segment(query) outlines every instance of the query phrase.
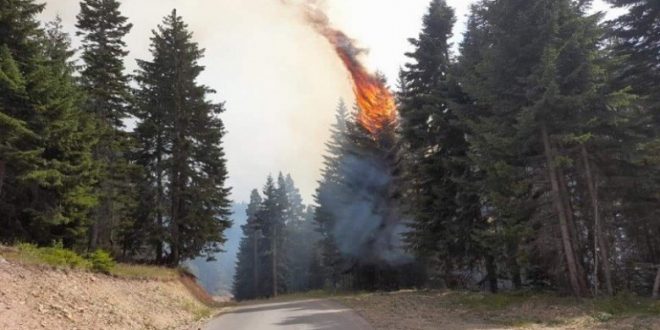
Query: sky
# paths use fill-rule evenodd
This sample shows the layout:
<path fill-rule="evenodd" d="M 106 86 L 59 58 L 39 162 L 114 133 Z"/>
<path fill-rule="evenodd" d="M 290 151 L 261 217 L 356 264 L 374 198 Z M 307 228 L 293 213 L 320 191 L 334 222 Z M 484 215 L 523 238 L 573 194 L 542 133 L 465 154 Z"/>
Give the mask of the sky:
<path fill-rule="evenodd" d="M 123 0 L 121 10 L 134 26 L 126 41 L 130 54 L 126 59 L 127 74 L 136 70 L 136 59 L 150 60 L 149 41 L 152 31 L 174 7 L 194 33 L 193 39 L 206 49 L 205 58 L 200 62 L 207 67 L 198 80 L 218 92 L 210 98 L 226 105 L 226 112 L 222 115 L 227 131 L 224 143 L 228 161 L 229 184 L 233 189 L 233 201 L 248 201 L 251 189 L 261 189 L 267 176 L 282 171 L 292 175 L 306 202 L 310 203 L 320 177 L 324 147 L 339 99 L 353 103 L 349 76 L 329 44 L 308 26 L 296 6 L 286 5 L 282 0 Z M 346 33 L 370 51 L 363 60 L 369 69 L 382 71 L 394 86 L 399 68 L 406 63 L 405 53 L 411 49 L 407 39 L 418 35 L 430 0 L 325 0 L 325 8 L 333 25 Z M 79 41 L 75 36 L 75 23 L 79 8 L 78 0 L 45 0 L 47 7 L 40 17 L 47 22 L 60 15 L 65 29 L 74 38 L 74 46 L 79 46 Z M 447 0 L 448 4 L 456 9 L 457 23 L 452 41 L 456 44 L 461 40 L 471 0 Z M 619 11 L 611 10 L 601 1 L 596 1 L 593 10 L 608 11 L 609 18 L 617 15 Z"/>

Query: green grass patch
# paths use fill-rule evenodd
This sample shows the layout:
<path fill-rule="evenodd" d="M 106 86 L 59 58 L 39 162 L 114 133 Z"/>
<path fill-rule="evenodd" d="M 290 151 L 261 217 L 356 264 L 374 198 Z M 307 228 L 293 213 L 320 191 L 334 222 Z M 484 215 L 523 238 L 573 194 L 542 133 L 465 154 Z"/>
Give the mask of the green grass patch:
<path fill-rule="evenodd" d="M 182 309 L 192 314 L 195 320 L 198 321 L 209 318 L 213 315 L 214 309 L 188 301 L 183 303 Z"/>
<path fill-rule="evenodd" d="M 471 309 L 480 310 L 502 310 L 516 305 L 520 305 L 535 297 L 535 295 L 525 292 L 517 292 L 494 294 L 466 292 L 454 292 L 447 295 L 448 302 L 451 304 L 458 305 Z"/>
<path fill-rule="evenodd" d="M 73 251 L 63 248 L 60 243 L 56 243 L 51 247 L 41 247 L 31 244 L 24 243 L 13 247 L 0 247 L 0 254 L 8 260 L 29 265 L 45 265 L 65 269 L 76 269 L 106 274 L 122 278 L 133 279 L 174 280 L 180 278 L 179 270 L 170 268 L 142 265 L 133 265 L 116 263 L 108 252 L 99 250 L 86 256 L 82 256 Z"/>
<path fill-rule="evenodd" d="M 14 258 L 22 262 L 32 264 L 44 264 L 56 267 L 75 269 L 91 269 L 91 262 L 74 252 L 63 248 L 60 244 L 56 244 L 52 247 L 43 247 L 41 248 L 31 244 L 19 244 L 17 247 L 17 252 L 14 256 Z"/>
<path fill-rule="evenodd" d="M 594 317 L 598 320 L 607 321 L 610 319 L 615 317 L 635 315 L 643 315 L 660 316 L 660 301 L 642 297 L 627 293 L 623 293 L 612 297 L 602 298 L 598 298 L 591 300 L 594 312 Z"/>
<path fill-rule="evenodd" d="M 132 279 L 143 279 L 164 280 L 162 281 L 173 280 L 179 278 L 179 274 L 178 270 L 169 268 L 143 265 L 121 264 L 117 264 L 109 270 L 109 274 L 118 277 Z"/>

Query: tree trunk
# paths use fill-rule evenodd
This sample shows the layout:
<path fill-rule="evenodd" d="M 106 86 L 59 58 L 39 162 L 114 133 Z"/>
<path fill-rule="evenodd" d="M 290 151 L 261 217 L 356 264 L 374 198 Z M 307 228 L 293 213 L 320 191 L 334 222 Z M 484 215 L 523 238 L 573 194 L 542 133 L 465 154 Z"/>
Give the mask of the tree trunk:
<path fill-rule="evenodd" d="M 584 294 L 580 284 L 577 263 L 573 248 L 573 244 L 566 215 L 566 207 L 561 195 L 557 170 L 553 151 L 551 145 L 546 125 L 544 123 L 541 128 L 542 141 L 543 141 L 549 176 L 552 190 L 553 200 L 559 219 L 562 239 L 562 243 L 567 264 L 569 280 L 574 294 L 579 298 Z"/>
<path fill-rule="evenodd" d="M 491 293 L 497 293 L 498 291 L 498 287 L 497 270 L 496 266 L 495 259 L 492 255 L 487 255 L 485 259 L 486 264 L 487 278 L 489 286 L 489 289 Z"/>
<path fill-rule="evenodd" d="M 0 193 L 1 195 L 5 176 L 6 165 L 4 160 L 0 160 Z"/>
<path fill-rule="evenodd" d="M 253 298 L 257 298 L 258 296 L 258 241 L 259 237 L 258 233 L 259 233 L 256 229 L 253 234 L 254 235 L 253 244 L 253 263 L 254 261 L 253 268 L 253 292 L 254 290 Z"/>
<path fill-rule="evenodd" d="M 273 280 L 272 278 L 273 284 L 273 297 L 277 297 L 278 292 L 277 283 L 277 241 L 277 226 L 275 223 L 273 226 L 272 249 L 272 272 Z"/>
<path fill-rule="evenodd" d="M 561 168 L 557 168 L 556 171 L 559 184 L 561 200 L 563 201 L 564 208 L 566 215 L 567 224 L 570 235 L 570 239 L 576 262 L 576 267 L 578 276 L 578 280 L 581 290 L 584 294 L 588 293 L 588 286 L 586 278 L 586 273 L 580 260 L 579 256 L 581 253 L 578 243 L 579 239 L 577 232 L 577 228 L 573 211 L 573 208 L 570 196 L 570 192 L 568 186 L 565 173 Z"/>
<path fill-rule="evenodd" d="M 656 276 L 652 294 L 653 299 L 660 299 L 660 266 L 658 266 L 658 268 Z"/>
<path fill-rule="evenodd" d="M 594 221 L 594 248 L 596 249 L 594 252 L 595 263 L 594 274 L 594 279 L 596 284 L 595 288 L 595 292 L 597 295 L 598 285 L 598 256 L 600 253 L 602 271 L 604 275 L 608 295 L 612 296 L 614 292 L 610 267 L 609 262 L 608 250 L 606 249 L 604 235 L 602 229 L 599 208 L 599 203 L 597 185 L 592 172 L 589 159 L 589 155 L 585 145 L 581 144 L 581 151 L 584 164 L 588 188 L 593 209 Z"/>
<path fill-rule="evenodd" d="M 509 256 L 508 257 L 508 262 L 510 270 L 511 279 L 515 290 L 522 290 L 522 282 L 521 269 L 519 264 L 517 260 L 518 254 L 518 242 L 515 243 L 509 243 L 508 252 Z"/>
<path fill-rule="evenodd" d="M 156 262 L 161 265 L 163 261 L 163 240 L 162 235 L 164 227 L 163 214 L 163 198 L 164 194 L 163 179 L 163 171 L 161 167 L 162 161 L 162 144 L 159 136 L 157 144 L 157 160 L 156 164 L 157 180 L 157 186 L 155 206 L 156 206 L 156 228 L 155 232 L 157 233 L 156 241 Z"/>

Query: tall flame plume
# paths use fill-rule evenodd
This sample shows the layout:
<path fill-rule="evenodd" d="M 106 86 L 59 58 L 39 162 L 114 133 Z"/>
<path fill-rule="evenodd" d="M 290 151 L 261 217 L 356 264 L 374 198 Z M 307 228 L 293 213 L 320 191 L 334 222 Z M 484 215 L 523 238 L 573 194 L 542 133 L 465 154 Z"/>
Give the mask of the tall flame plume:
<path fill-rule="evenodd" d="M 388 127 L 392 126 L 396 121 L 396 105 L 394 95 L 385 84 L 384 80 L 369 72 L 357 57 L 366 51 L 355 46 L 355 42 L 344 33 L 331 27 L 328 19 L 324 12 L 308 4 L 305 11 L 308 22 L 323 36 L 330 42 L 350 74 L 354 92 L 359 111 L 357 119 L 359 124 L 367 130 L 375 139 Z"/>

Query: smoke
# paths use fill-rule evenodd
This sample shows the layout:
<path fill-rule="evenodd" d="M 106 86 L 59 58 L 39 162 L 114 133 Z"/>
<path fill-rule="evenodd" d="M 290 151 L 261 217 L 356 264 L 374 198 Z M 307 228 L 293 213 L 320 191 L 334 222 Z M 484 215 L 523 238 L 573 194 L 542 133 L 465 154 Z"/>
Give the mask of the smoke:
<path fill-rule="evenodd" d="M 412 262 L 412 258 L 403 248 L 402 236 L 407 229 L 401 220 L 400 216 L 392 206 L 389 196 L 392 178 L 389 174 L 387 163 L 380 157 L 374 155 L 350 154 L 343 157 L 340 169 L 342 183 L 332 190 L 321 196 L 323 204 L 327 205 L 335 221 L 332 233 L 337 247 L 343 256 L 348 256 L 365 264 L 384 264 L 392 266 L 396 266 Z"/>
<path fill-rule="evenodd" d="M 349 73 L 359 111 L 357 118 L 359 123 L 375 137 L 396 121 L 396 107 L 393 93 L 388 88 L 385 83 L 378 75 L 370 73 L 360 61 L 360 56 L 368 52 L 366 49 L 358 47 L 357 42 L 349 37 L 340 30 L 333 27 L 324 9 L 324 3 L 319 0 L 312 0 L 295 4 L 289 0 L 280 0 L 284 3 L 299 9 L 306 21 L 314 30 L 327 39 L 330 44 L 334 47 L 335 51 L 344 64 Z"/>
<path fill-rule="evenodd" d="M 335 241 L 339 250 L 342 254 L 356 259 L 363 263 L 386 264 L 392 266 L 396 266 L 411 262 L 413 258 L 407 254 L 403 248 L 402 235 L 407 229 L 392 206 L 389 196 L 392 179 L 388 162 L 383 155 L 352 153 L 344 156 L 340 170 L 344 182 L 323 197 L 323 203 L 329 207 L 336 221 L 333 230 Z M 367 49 L 359 47 L 357 42 L 338 29 L 332 26 L 323 0 L 279 0 L 284 4 L 298 9 L 309 26 L 328 40 L 350 73 L 358 107 L 357 122 L 372 135 L 375 149 L 378 136 L 396 120 L 396 109 L 393 95 L 379 77 L 368 72 L 360 60 L 360 56 L 367 54 Z"/>
<path fill-rule="evenodd" d="M 301 11 L 302 15 L 308 24 L 316 30 L 320 34 L 327 38 L 333 46 L 340 48 L 342 53 L 346 53 L 354 64 L 360 63 L 358 56 L 368 53 L 368 49 L 359 47 L 356 40 L 349 38 L 345 33 L 331 26 L 330 20 L 326 12 L 326 6 L 325 1 L 317 0 L 298 1 L 286 0 L 279 0 L 285 5 L 295 7 Z"/>

